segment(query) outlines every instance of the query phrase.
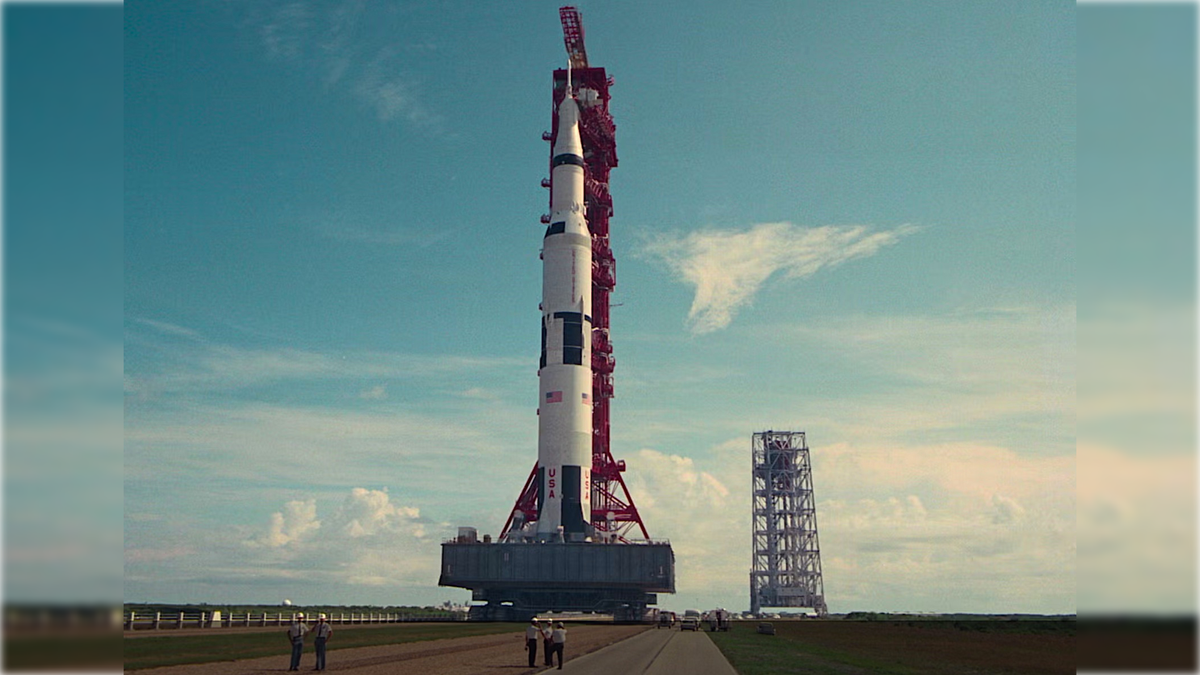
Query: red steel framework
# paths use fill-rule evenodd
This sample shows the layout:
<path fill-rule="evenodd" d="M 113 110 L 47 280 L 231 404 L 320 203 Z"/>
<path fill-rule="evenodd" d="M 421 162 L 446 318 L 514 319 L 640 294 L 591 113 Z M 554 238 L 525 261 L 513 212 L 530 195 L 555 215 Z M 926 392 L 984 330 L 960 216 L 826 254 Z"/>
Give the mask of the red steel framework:
<path fill-rule="evenodd" d="M 593 257 L 592 334 L 593 408 L 592 523 L 599 536 L 614 537 L 627 544 L 636 527 L 644 540 L 650 538 L 621 474 L 627 469 L 624 460 L 614 460 L 610 450 L 610 402 L 614 395 L 613 378 L 615 363 L 610 335 L 610 295 L 615 287 L 615 260 L 609 243 L 609 220 L 613 211 L 609 185 L 609 172 L 617 163 L 614 125 L 609 109 L 609 88 L 613 83 L 603 68 L 589 68 L 583 42 L 583 29 L 578 11 L 573 7 L 561 7 L 560 11 L 565 43 L 571 66 L 570 77 L 572 88 L 581 104 L 580 134 L 584 151 L 586 215 L 592 238 Z M 537 521 L 536 462 L 500 534 L 500 539 L 506 538 L 518 514 L 525 523 Z M 558 129 L 557 110 L 566 93 L 568 70 L 560 69 L 554 71 L 552 131 L 542 135 L 552 148 Z M 549 224 L 549 215 L 542 215 L 543 224 Z M 548 189 L 550 180 L 544 179 L 541 184 Z"/>

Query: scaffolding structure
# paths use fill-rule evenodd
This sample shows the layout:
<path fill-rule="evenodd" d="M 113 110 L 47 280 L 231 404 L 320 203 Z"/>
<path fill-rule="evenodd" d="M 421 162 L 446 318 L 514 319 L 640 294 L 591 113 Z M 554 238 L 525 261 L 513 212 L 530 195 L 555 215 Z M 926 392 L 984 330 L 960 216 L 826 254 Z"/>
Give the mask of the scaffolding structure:
<path fill-rule="evenodd" d="M 752 435 L 752 485 L 753 559 L 750 577 L 751 613 L 760 615 L 763 608 L 812 608 L 819 617 L 829 614 L 824 597 L 810 455 L 804 432 L 764 431 Z"/>

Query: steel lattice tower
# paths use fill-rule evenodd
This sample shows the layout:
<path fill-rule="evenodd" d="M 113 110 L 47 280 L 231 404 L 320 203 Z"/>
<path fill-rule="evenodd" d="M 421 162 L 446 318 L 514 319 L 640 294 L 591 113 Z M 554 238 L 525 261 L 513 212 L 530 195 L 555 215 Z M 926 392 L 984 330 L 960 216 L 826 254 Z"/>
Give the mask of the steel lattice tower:
<path fill-rule="evenodd" d="M 824 597 L 810 456 L 804 432 L 765 431 L 752 434 L 752 473 L 753 562 L 750 577 L 751 612 L 758 615 L 763 607 L 804 607 L 814 609 L 820 617 L 828 614 Z"/>

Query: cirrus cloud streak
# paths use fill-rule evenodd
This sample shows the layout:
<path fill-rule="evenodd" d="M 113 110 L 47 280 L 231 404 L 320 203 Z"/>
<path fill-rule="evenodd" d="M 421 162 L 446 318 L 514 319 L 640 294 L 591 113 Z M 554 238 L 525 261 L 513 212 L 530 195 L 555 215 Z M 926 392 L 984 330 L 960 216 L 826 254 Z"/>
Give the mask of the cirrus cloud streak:
<path fill-rule="evenodd" d="M 695 297 L 688 315 L 689 329 L 695 334 L 709 333 L 727 327 L 741 309 L 751 303 L 754 295 L 778 272 L 786 279 L 804 279 L 825 268 L 831 268 L 853 259 L 868 257 L 921 228 L 911 225 L 903 225 L 892 230 L 874 231 L 865 226 L 824 226 L 812 228 L 799 226 L 786 222 L 757 224 L 743 231 L 709 230 L 694 232 L 684 236 L 662 236 L 650 242 L 645 249 L 648 255 L 661 259 L 679 279 L 695 287 Z"/>

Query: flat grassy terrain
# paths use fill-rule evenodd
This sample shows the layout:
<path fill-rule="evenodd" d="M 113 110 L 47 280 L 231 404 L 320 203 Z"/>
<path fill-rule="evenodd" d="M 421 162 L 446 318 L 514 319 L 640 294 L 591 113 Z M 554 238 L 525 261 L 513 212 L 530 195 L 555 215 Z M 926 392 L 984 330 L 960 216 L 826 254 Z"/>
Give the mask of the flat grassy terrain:
<path fill-rule="evenodd" d="M 893 675 L 996 675 L 1076 673 L 1075 621 L 912 621 L 774 620 L 775 636 L 757 634 L 758 621 L 735 622 L 730 632 L 707 633 L 741 675 L 849 675 L 870 674 Z"/>
<path fill-rule="evenodd" d="M 122 642 L 120 632 L 92 633 L 6 634 L 3 641 L 3 672 L 35 670 L 74 671 L 91 671 L 101 668 L 108 670 L 119 668 L 122 662 Z"/>
<path fill-rule="evenodd" d="M 217 630 L 207 635 L 172 635 L 168 632 L 161 636 L 124 638 L 124 665 L 126 671 L 165 666 L 254 658 L 291 653 L 285 634 L 286 626 L 277 631 L 269 632 L 240 632 L 236 629 Z M 527 624 L 521 623 L 455 623 L 401 624 L 358 629 L 352 626 L 334 627 L 334 637 L 329 643 L 329 651 L 341 649 L 514 632 L 522 632 Z"/>

